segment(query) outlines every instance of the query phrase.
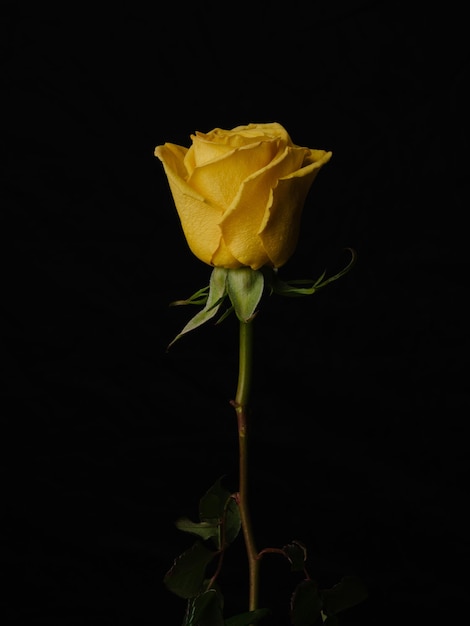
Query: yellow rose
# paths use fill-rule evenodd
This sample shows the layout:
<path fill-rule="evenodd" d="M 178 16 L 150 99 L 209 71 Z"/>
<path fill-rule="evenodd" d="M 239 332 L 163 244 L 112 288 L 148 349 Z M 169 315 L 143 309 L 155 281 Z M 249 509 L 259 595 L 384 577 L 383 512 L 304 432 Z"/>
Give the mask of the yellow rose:
<path fill-rule="evenodd" d="M 162 162 L 186 239 L 191 250 L 202 261 L 212 266 L 233 269 L 248 266 L 255 270 L 265 265 L 276 267 L 282 266 L 294 252 L 298 239 L 301 214 L 307 194 L 320 168 L 330 160 L 333 153 L 295 145 L 285 129 L 278 123 L 241 125 L 231 130 L 215 129 L 208 133 L 197 132 L 191 136 L 192 146 L 188 148 L 169 143 L 156 147 L 155 154 Z"/>

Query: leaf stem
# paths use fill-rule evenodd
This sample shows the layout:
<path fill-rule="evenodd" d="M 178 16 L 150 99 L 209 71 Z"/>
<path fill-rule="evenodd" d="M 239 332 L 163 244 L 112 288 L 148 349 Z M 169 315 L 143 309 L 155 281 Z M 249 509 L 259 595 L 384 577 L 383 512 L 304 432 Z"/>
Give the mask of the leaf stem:
<path fill-rule="evenodd" d="M 233 405 L 237 415 L 239 451 L 239 488 L 238 501 L 242 527 L 247 552 L 249 572 L 249 611 L 257 610 L 259 582 L 259 560 L 254 538 L 248 502 L 248 440 L 247 407 L 251 387 L 252 373 L 253 329 L 253 319 L 247 322 L 240 321 L 239 340 L 239 371 L 237 391 Z"/>

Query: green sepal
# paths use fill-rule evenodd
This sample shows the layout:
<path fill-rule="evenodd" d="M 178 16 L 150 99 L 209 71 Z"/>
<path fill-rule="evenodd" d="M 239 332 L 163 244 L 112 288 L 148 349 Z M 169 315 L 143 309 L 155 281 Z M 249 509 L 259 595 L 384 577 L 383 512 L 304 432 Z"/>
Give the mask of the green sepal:
<path fill-rule="evenodd" d="M 226 309 L 226 310 L 220 317 L 216 322 L 216 325 L 220 324 L 223 321 L 234 311 L 234 307 L 232 306 Z"/>
<path fill-rule="evenodd" d="M 331 277 L 325 278 L 326 271 L 316 280 L 306 279 L 283 281 L 279 277 L 276 269 L 264 267 L 259 270 L 253 270 L 248 267 L 230 269 L 215 267 L 212 272 L 209 285 L 200 289 L 187 299 L 174 301 L 169 306 L 187 305 L 192 304 L 200 305 L 204 303 L 204 308 L 200 311 L 187 323 L 179 334 L 168 345 L 167 350 L 180 338 L 185 334 L 197 328 L 211 319 L 218 313 L 224 300 L 228 296 L 231 304 L 216 323 L 220 323 L 234 311 L 238 319 L 244 323 L 248 323 L 255 315 L 260 301 L 266 288 L 271 293 L 289 297 L 296 297 L 310 295 L 332 282 L 337 280 L 349 271 L 356 262 L 356 253 L 352 248 L 347 248 L 351 254 L 351 259 L 348 265 Z"/>
<path fill-rule="evenodd" d="M 204 308 L 200 311 L 187 323 L 179 334 L 168 345 L 167 350 L 179 339 L 185 334 L 197 328 L 211 319 L 218 313 L 225 298 L 229 297 L 231 305 L 221 316 L 217 323 L 218 324 L 228 317 L 234 310 L 239 320 L 246 323 L 250 321 L 254 314 L 263 294 L 264 286 L 264 276 L 263 272 L 246 267 L 230 269 L 215 267 L 211 274 L 209 285 L 199 290 L 187 299 L 172 302 L 170 306 L 194 304 L 204 304 Z"/>
<path fill-rule="evenodd" d="M 202 289 L 197 292 L 186 301 L 177 301 L 171 304 L 181 304 L 196 303 L 199 299 L 203 298 L 205 292 L 208 292 L 204 308 L 200 311 L 189 321 L 178 335 L 170 343 L 167 348 L 168 349 L 180 338 L 185 334 L 200 326 L 214 317 L 217 313 L 226 295 L 227 270 L 223 268 L 214 268 L 211 274 L 209 286 Z"/>
<path fill-rule="evenodd" d="M 171 306 L 191 305 L 189 304 L 197 305 L 201 305 L 206 303 L 208 298 L 209 291 L 210 285 L 200 289 L 187 299 L 185 300 L 179 300 L 171 302 L 170 305 Z"/>
<path fill-rule="evenodd" d="M 227 292 L 236 314 L 240 321 L 246 323 L 250 321 L 255 313 L 264 291 L 264 276 L 262 272 L 258 270 L 252 270 L 249 266 L 236 269 L 228 270 L 227 279 Z"/>
<path fill-rule="evenodd" d="M 270 268 L 265 268 L 266 281 L 267 285 L 271 292 L 281 296 L 292 297 L 298 297 L 313 294 L 330 283 L 337 280 L 348 272 L 352 268 L 356 261 L 357 256 L 355 251 L 351 248 L 347 248 L 351 254 L 351 260 L 344 268 L 334 275 L 325 279 L 326 271 L 323 272 L 319 278 L 312 282 L 312 279 L 302 279 L 286 281 L 282 281 L 278 276 L 277 271 Z"/>

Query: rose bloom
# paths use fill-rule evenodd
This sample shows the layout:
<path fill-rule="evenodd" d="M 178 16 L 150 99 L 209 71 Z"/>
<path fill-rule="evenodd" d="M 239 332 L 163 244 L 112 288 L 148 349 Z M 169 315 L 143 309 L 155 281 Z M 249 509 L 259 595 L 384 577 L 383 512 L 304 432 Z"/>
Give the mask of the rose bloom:
<path fill-rule="evenodd" d="M 155 147 L 155 155 L 161 160 L 188 245 L 196 257 L 212 266 L 233 269 L 248 266 L 255 270 L 263 266 L 278 267 L 283 266 L 293 253 L 298 241 L 301 215 L 308 192 L 321 167 L 330 160 L 332 152 L 296 146 L 286 131 L 279 123 L 241 125 L 229 131 L 217 128 L 208 133 L 197 132 L 191 136 L 192 144 L 189 148 L 169 143 Z"/>

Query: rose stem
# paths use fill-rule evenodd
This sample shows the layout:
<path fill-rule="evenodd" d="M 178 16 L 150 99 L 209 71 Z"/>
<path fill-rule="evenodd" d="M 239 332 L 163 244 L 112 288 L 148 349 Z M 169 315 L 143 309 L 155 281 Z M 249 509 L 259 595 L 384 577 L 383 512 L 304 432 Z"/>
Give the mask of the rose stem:
<path fill-rule="evenodd" d="M 239 372 L 236 396 L 233 404 L 236 410 L 238 427 L 239 457 L 239 485 L 238 502 L 243 533 L 247 552 L 249 572 L 249 610 L 256 610 L 258 601 L 259 567 L 258 553 L 255 544 L 249 510 L 247 493 L 248 489 L 248 444 L 247 411 L 248 399 L 251 385 L 252 369 L 253 321 L 246 322 L 240 321 L 239 340 Z"/>

